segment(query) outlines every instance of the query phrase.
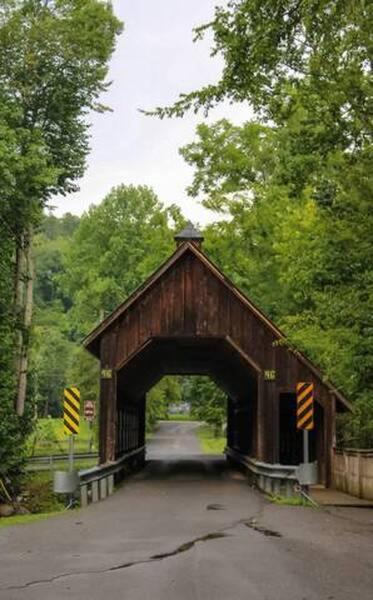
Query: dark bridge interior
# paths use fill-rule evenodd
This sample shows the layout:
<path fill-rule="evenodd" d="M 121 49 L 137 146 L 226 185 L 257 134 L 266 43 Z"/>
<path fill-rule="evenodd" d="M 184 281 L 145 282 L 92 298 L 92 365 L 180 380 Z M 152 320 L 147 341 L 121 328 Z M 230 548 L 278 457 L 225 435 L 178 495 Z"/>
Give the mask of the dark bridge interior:
<path fill-rule="evenodd" d="M 255 453 L 257 433 L 257 374 L 244 356 L 234 346 L 227 338 L 189 338 L 155 338 L 150 341 L 127 363 L 117 372 L 117 429 L 116 452 L 118 456 L 143 444 L 145 439 L 146 393 L 165 375 L 207 375 L 226 393 L 228 400 L 227 425 L 227 443 L 230 447 L 246 454 Z"/>

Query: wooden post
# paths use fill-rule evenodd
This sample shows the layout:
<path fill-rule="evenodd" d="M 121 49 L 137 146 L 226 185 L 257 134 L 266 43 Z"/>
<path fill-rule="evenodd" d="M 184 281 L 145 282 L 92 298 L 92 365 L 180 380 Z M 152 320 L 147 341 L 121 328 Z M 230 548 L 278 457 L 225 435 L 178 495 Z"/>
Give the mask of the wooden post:
<path fill-rule="evenodd" d="M 139 403 L 139 438 L 138 442 L 139 447 L 143 446 L 145 444 L 146 426 L 146 396 L 144 396 Z"/>
<path fill-rule="evenodd" d="M 100 385 L 100 444 L 99 451 L 101 464 L 106 462 L 115 460 L 116 421 L 117 387 L 117 383 L 116 372 L 114 368 L 115 336 L 115 332 L 108 332 L 103 338 L 101 342 L 101 362 Z"/>
<path fill-rule="evenodd" d="M 272 406 L 272 458 L 271 462 L 274 464 L 278 464 L 280 461 L 280 437 L 281 433 L 280 430 L 279 391 L 276 385 L 274 384 L 270 386 L 268 391 L 270 395 L 270 404 L 268 404 Z"/>
<path fill-rule="evenodd" d="M 34 278 L 33 255 L 32 240 L 33 242 L 33 228 L 30 226 L 26 235 L 23 236 L 23 247 L 17 249 L 17 254 L 16 295 L 15 302 L 17 317 L 20 321 L 17 326 L 18 330 L 17 335 L 17 386 L 16 409 L 18 415 L 22 416 L 24 412 L 27 387 L 27 383 L 29 352 L 29 343 L 28 338 L 31 325 L 33 302 L 33 286 Z"/>
<path fill-rule="evenodd" d="M 326 488 L 331 487 L 332 479 L 332 475 L 331 471 L 332 463 L 333 441 L 333 422 L 334 416 L 333 411 L 333 407 L 330 402 L 325 405 L 324 416 L 324 421 L 325 449 L 324 453 L 325 459 L 325 484 Z"/>
<path fill-rule="evenodd" d="M 265 415 L 264 398 L 264 383 L 262 374 L 258 374 L 257 381 L 257 404 L 256 427 L 256 458 L 260 460 L 265 460 L 265 426 L 264 419 Z"/>
<path fill-rule="evenodd" d="M 316 432 L 315 430 L 316 440 L 316 459 L 318 463 L 318 471 L 319 483 L 325 484 L 325 445 L 324 424 L 326 416 L 325 415 L 324 405 L 324 401 L 323 404 L 319 404 L 315 403 L 315 424 Z"/>

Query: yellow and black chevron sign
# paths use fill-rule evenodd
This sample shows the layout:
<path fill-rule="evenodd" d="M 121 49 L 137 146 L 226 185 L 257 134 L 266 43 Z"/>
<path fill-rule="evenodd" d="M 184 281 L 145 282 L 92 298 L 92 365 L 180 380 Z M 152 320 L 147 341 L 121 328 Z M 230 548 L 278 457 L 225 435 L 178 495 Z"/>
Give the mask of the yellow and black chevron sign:
<path fill-rule="evenodd" d="M 312 430 L 314 427 L 314 387 L 313 383 L 302 382 L 297 384 L 297 428 L 299 429 Z"/>
<path fill-rule="evenodd" d="M 68 435 L 78 434 L 80 425 L 80 390 L 76 387 L 70 387 L 64 389 L 64 402 L 63 406 L 64 410 L 64 433 Z"/>

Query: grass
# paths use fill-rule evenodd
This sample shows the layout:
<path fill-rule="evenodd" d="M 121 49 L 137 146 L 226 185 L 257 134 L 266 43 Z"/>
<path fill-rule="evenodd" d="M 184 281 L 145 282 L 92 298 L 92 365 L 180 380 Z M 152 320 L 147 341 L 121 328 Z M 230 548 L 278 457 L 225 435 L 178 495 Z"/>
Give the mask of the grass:
<path fill-rule="evenodd" d="M 23 498 L 22 505 L 26 507 L 33 515 L 48 514 L 54 514 L 64 509 L 65 504 L 65 499 L 63 495 L 54 493 L 53 488 L 54 470 L 68 470 L 68 461 L 62 461 L 53 464 L 53 468 L 34 471 L 28 471 L 24 479 L 22 487 L 22 494 Z M 88 469 L 98 463 L 95 459 L 86 459 L 73 463 L 76 470 Z"/>
<path fill-rule="evenodd" d="M 64 509 L 64 498 L 60 495 L 55 494 L 53 491 L 53 473 L 50 471 L 43 471 L 41 472 L 29 473 L 25 476 L 22 487 L 22 497 L 23 495 L 22 505 L 28 509 L 33 514 L 53 513 Z"/>
<path fill-rule="evenodd" d="M 21 515 L 16 515 L 4 518 L 0 518 L 0 528 L 3 528 L 11 526 L 18 525 L 27 524 L 32 522 L 44 520 L 62 513 L 61 509 L 60 511 L 33 514 Z"/>
<path fill-rule="evenodd" d="M 278 505 L 295 506 L 304 506 L 311 507 L 312 505 L 307 499 L 301 496 L 291 496 L 289 497 L 276 495 L 274 496 L 268 496 L 268 499 L 273 503 Z"/>
<path fill-rule="evenodd" d="M 205 425 L 201 425 L 197 431 L 197 436 L 198 436 L 203 453 L 208 454 L 222 454 L 226 445 L 226 438 L 221 436 L 217 437 L 215 436 L 212 427 Z"/>
<path fill-rule="evenodd" d="M 57 470 L 68 470 L 69 466 L 68 459 L 54 461 L 49 465 L 32 465 L 25 475 L 22 485 L 22 505 L 31 512 L 26 515 L 16 515 L 0 519 L 0 527 L 22 524 L 40 520 L 59 513 L 64 510 L 64 497 L 53 492 L 53 472 Z M 63 419 L 39 419 L 35 429 L 28 441 L 29 456 L 57 454 L 64 454 L 68 452 L 68 446 L 69 442 L 63 431 Z M 88 452 L 92 433 L 88 423 L 82 419 L 79 435 L 74 438 L 74 452 Z M 97 465 L 97 459 L 92 459 L 74 460 L 74 468 L 79 471 Z"/>
<path fill-rule="evenodd" d="M 29 456 L 33 456 L 53 454 L 64 454 L 68 453 L 69 447 L 69 438 L 64 434 L 63 427 L 63 422 L 62 418 L 42 418 L 37 421 L 36 428 L 30 436 L 28 440 L 28 451 Z M 80 428 L 80 433 L 74 437 L 74 450 L 76 453 L 83 452 L 88 452 L 90 449 L 90 441 L 92 434 L 89 424 L 81 417 Z M 97 446 L 93 437 L 94 442 L 92 450 L 97 452 Z"/>
<path fill-rule="evenodd" d="M 167 420 L 172 421 L 194 421 L 195 419 L 189 414 L 181 413 L 183 414 L 170 414 L 167 416 Z"/>

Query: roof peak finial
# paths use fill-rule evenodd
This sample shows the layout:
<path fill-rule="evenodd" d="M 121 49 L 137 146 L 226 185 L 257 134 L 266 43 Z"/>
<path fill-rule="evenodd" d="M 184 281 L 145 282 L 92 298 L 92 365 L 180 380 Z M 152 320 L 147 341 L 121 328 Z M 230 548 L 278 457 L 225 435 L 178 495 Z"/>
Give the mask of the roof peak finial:
<path fill-rule="evenodd" d="M 202 241 L 203 243 L 204 238 L 200 231 L 196 228 L 190 220 L 187 223 L 185 228 L 179 233 L 174 236 L 174 238 L 178 246 L 187 241 L 192 243 L 198 247 L 201 247 Z"/>

